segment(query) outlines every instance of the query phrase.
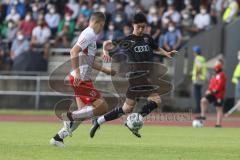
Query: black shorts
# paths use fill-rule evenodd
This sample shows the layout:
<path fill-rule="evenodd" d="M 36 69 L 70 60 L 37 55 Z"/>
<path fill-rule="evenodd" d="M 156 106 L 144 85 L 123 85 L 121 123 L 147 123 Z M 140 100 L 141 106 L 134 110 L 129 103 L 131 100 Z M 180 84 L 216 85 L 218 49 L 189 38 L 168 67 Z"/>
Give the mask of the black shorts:
<path fill-rule="evenodd" d="M 139 77 L 141 78 L 129 78 L 129 86 L 127 90 L 126 97 L 126 98 L 130 99 L 135 100 L 139 99 L 141 97 L 145 97 L 145 98 L 149 97 L 152 93 L 157 93 L 157 88 L 158 90 L 159 86 L 151 84 L 151 83 L 148 78 L 149 77 L 143 76 Z"/>
<path fill-rule="evenodd" d="M 154 93 L 155 94 L 162 95 L 170 92 L 171 91 L 173 87 L 171 83 L 166 81 L 159 78 L 160 76 L 164 75 L 164 74 L 166 70 L 165 69 L 161 69 L 164 71 L 159 70 L 158 68 L 154 69 L 152 68 L 153 66 L 152 65 L 148 66 L 148 65 L 138 64 L 138 65 L 133 66 L 130 69 L 131 72 L 128 72 L 127 77 L 128 77 L 129 85 L 126 95 L 127 98 L 135 100 L 139 99 L 141 97 L 147 98 L 148 97 L 152 94 Z M 162 68 L 160 67 L 159 67 L 160 69 Z"/>
<path fill-rule="evenodd" d="M 208 103 L 212 103 L 216 106 L 223 106 L 224 102 L 224 100 L 222 99 L 218 99 L 213 95 L 206 95 L 205 98 L 210 102 Z"/>

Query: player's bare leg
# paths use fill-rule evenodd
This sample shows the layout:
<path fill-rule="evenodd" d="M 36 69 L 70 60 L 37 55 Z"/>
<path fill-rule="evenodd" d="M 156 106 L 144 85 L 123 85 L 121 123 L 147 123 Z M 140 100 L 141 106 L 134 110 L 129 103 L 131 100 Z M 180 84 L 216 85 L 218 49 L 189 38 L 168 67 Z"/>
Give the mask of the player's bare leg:
<path fill-rule="evenodd" d="M 92 105 L 85 106 L 85 107 L 79 110 L 74 111 L 72 112 L 68 112 L 66 113 L 64 118 L 66 119 L 65 124 L 64 122 L 66 130 L 71 134 L 71 123 L 74 121 L 83 121 L 90 118 L 102 115 L 107 112 L 108 106 L 105 100 L 103 99 L 96 99 L 92 104 Z"/>
<path fill-rule="evenodd" d="M 132 112 L 134 107 L 135 107 L 136 102 L 134 100 L 130 99 L 127 98 L 123 106 L 124 107 L 118 107 L 109 112 L 104 115 L 101 116 L 97 119 L 95 121 L 90 131 L 90 137 L 93 138 L 95 134 L 95 133 L 100 126 L 102 124 L 108 121 L 111 121 L 119 118 L 123 115 L 127 113 L 131 113 Z"/>
<path fill-rule="evenodd" d="M 58 147 L 64 147 L 64 141 L 63 143 L 64 138 L 68 137 L 66 136 L 71 136 L 71 134 L 69 134 L 69 133 L 64 126 L 63 128 L 61 128 L 57 134 L 50 140 L 50 144 L 51 144 Z M 70 129 L 71 129 L 70 133 L 71 133 L 76 130 L 81 123 L 83 121 L 78 120 L 80 121 L 75 121 L 71 122 L 71 126 Z M 76 97 L 76 102 L 79 110 L 82 109 L 85 105 L 81 100 L 80 98 Z"/>
<path fill-rule="evenodd" d="M 221 106 L 216 106 L 216 113 L 217 119 L 215 127 L 221 127 L 223 116 L 223 107 Z"/>
<path fill-rule="evenodd" d="M 206 120 L 206 117 L 205 117 L 207 110 L 207 109 L 209 102 L 208 101 L 204 96 L 201 100 L 201 116 L 197 118 L 199 119 L 204 120 Z"/>

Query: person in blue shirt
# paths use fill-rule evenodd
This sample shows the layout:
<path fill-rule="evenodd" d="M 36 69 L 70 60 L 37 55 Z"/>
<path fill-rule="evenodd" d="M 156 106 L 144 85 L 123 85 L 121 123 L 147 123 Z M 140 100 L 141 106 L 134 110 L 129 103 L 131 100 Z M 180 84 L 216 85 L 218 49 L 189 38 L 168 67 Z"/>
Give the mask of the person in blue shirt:
<path fill-rule="evenodd" d="M 182 41 L 182 36 L 180 30 L 176 28 L 175 23 L 171 21 L 170 21 L 168 25 L 168 30 L 165 35 L 164 38 L 164 48 L 168 51 L 174 50 L 178 50 L 180 48 Z"/>

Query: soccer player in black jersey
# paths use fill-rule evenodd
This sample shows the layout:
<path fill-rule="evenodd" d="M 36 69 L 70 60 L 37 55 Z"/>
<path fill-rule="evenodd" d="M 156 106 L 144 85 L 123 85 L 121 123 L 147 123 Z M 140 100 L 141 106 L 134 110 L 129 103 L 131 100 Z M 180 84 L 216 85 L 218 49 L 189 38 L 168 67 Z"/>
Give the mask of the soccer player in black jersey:
<path fill-rule="evenodd" d="M 147 21 L 145 15 L 142 13 L 137 13 L 134 17 L 132 22 L 133 30 L 132 34 L 119 40 L 114 41 L 108 40 L 103 43 L 103 58 L 106 62 L 110 60 L 109 52 L 109 48 L 122 42 L 127 42 L 123 50 L 124 54 L 126 54 L 129 62 L 137 63 L 140 62 L 153 62 L 153 54 L 160 54 L 165 56 L 171 58 L 177 51 L 168 52 L 159 47 L 155 44 L 153 38 L 148 35 L 144 33 L 145 29 L 147 25 Z M 94 137 L 95 133 L 100 126 L 102 124 L 108 121 L 111 121 L 116 119 L 127 113 L 131 113 L 136 104 L 136 99 L 142 95 L 133 95 L 129 89 L 126 94 L 126 99 L 122 107 L 118 107 L 109 112 L 104 115 L 99 117 L 95 120 L 93 125 L 90 131 L 90 137 Z M 160 94 L 156 93 L 152 93 L 147 96 L 148 102 L 146 105 L 144 105 L 140 113 L 143 116 L 145 116 L 158 107 L 161 102 Z M 137 130 L 132 130 L 129 128 L 132 133 L 137 137 L 141 137 Z M 132 82 L 135 82 L 139 79 L 135 79 L 129 82 L 130 84 L 129 88 L 134 85 Z M 147 83 L 147 77 L 140 80 Z"/>

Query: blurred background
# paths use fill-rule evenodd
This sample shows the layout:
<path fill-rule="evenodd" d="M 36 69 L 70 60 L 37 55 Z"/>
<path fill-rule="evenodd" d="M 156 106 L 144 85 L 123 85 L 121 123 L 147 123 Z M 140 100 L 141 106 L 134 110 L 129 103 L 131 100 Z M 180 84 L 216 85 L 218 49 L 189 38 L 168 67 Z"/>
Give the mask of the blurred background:
<path fill-rule="evenodd" d="M 71 69 L 69 51 L 76 41 L 79 35 L 88 25 L 88 20 L 91 14 L 95 11 L 105 12 L 107 19 L 103 32 L 99 34 L 97 42 L 99 49 L 98 55 L 100 55 L 103 40 L 114 39 L 131 34 L 132 29 L 131 20 L 134 14 L 141 11 L 145 13 L 147 17 L 148 25 L 146 29 L 146 33 L 150 34 L 158 45 L 166 50 L 179 50 L 179 54 L 170 60 L 160 56 L 154 57 L 155 61 L 163 63 L 168 67 L 168 72 L 164 79 L 171 81 L 174 85 L 174 90 L 170 93 L 163 96 L 163 103 L 160 110 L 165 111 L 185 111 L 189 109 L 198 112 L 193 92 L 194 81 L 192 79 L 192 74 L 194 62 L 194 52 L 201 52 L 201 54 L 206 60 L 207 71 L 208 75 L 204 83 L 202 93 L 206 89 L 208 82 L 213 71 L 215 61 L 221 57 L 224 61 L 224 69 L 228 77 L 225 104 L 226 111 L 234 105 L 235 91 L 235 86 L 231 81 L 234 70 L 238 63 L 238 53 L 240 49 L 240 25 L 239 10 L 240 0 L 130 0 L 0 0 L 0 109 L 53 109 L 56 103 L 65 98 L 71 97 L 72 90 L 61 91 L 62 83 L 55 82 L 51 75 L 63 75 L 67 76 Z M 99 73 L 95 73 L 96 80 L 95 84 L 98 88 L 102 88 L 114 93 L 111 81 L 111 77 Z M 110 94 L 105 96 L 113 105 L 115 96 Z M 119 88 L 125 85 L 119 79 Z M 197 45 L 200 50 L 193 50 Z M 213 112 L 213 108 L 209 110 Z"/>

